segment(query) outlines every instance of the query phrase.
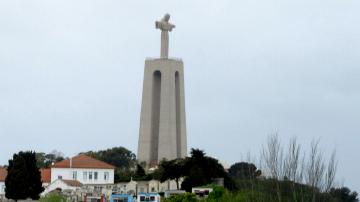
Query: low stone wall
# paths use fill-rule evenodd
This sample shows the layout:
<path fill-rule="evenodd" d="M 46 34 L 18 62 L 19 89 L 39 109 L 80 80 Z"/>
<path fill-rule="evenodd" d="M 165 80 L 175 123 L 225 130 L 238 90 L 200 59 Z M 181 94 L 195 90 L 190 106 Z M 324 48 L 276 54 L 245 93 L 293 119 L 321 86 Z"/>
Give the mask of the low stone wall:
<path fill-rule="evenodd" d="M 0 202 L 15 202 L 15 201 L 11 199 L 1 198 L 0 197 Z M 38 200 L 18 200 L 18 202 L 38 202 Z"/>

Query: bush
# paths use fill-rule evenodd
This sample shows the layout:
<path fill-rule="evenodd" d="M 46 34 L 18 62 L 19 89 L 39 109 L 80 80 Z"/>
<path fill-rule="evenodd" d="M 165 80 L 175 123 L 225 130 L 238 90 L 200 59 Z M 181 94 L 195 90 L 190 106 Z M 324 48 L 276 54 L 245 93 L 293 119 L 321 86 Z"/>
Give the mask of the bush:
<path fill-rule="evenodd" d="M 166 198 L 165 197 L 164 202 L 198 202 L 198 199 L 197 199 L 195 194 L 191 193 L 186 193 L 184 194 L 172 196 L 168 198 Z"/>
<path fill-rule="evenodd" d="M 218 186 L 212 186 L 213 190 L 209 195 L 208 198 L 209 201 L 213 200 L 216 201 L 222 197 L 225 193 L 226 191 L 224 187 Z"/>
<path fill-rule="evenodd" d="M 55 193 L 51 193 L 46 195 L 45 196 L 40 198 L 39 202 L 66 202 L 66 198 L 60 195 L 60 194 Z"/>

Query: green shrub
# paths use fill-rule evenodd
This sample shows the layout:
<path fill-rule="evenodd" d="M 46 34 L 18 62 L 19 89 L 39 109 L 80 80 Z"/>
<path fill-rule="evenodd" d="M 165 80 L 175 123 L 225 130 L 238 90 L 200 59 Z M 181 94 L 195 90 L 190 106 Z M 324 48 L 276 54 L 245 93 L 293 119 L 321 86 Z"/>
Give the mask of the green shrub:
<path fill-rule="evenodd" d="M 66 198 L 60 195 L 60 194 L 55 193 L 51 193 L 46 195 L 45 196 L 40 198 L 39 202 L 66 202 Z"/>
<path fill-rule="evenodd" d="M 168 198 L 166 198 L 165 197 L 164 202 L 198 202 L 199 200 L 197 199 L 195 194 L 191 193 L 186 193 L 184 194 L 172 196 Z"/>
<path fill-rule="evenodd" d="M 207 201 L 216 201 L 222 197 L 225 193 L 226 192 L 227 192 L 224 187 L 218 186 L 214 185 L 216 186 L 210 186 L 214 189 L 213 190 L 209 195 Z"/>

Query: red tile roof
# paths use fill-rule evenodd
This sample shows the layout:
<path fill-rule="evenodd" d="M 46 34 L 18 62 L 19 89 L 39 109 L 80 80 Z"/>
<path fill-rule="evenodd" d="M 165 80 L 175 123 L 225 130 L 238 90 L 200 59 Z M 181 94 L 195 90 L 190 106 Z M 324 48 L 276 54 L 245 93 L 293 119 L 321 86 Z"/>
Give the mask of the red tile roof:
<path fill-rule="evenodd" d="M 50 183 L 51 179 L 51 171 L 48 167 L 47 169 L 40 169 L 41 175 L 41 179 L 43 183 Z M 7 169 L 5 168 L 0 167 L 0 182 L 4 182 L 7 175 Z"/>
<path fill-rule="evenodd" d="M 4 182 L 7 175 L 7 169 L 6 168 L 0 167 L 0 182 Z"/>
<path fill-rule="evenodd" d="M 76 180 L 66 180 L 62 179 L 61 181 L 62 181 L 69 186 L 76 187 L 81 187 L 82 185 L 83 184 Z"/>
<path fill-rule="evenodd" d="M 49 168 L 43 168 L 45 169 L 40 169 L 41 175 L 41 179 L 43 183 L 50 183 L 51 181 L 51 169 Z"/>
<path fill-rule="evenodd" d="M 84 154 L 80 154 L 80 155 L 74 157 L 70 159 L 66 159 L 62 161 L 56 163 L 51 167 L 54 168 L 88 168 L 107 169 L 114 169 L 115 167 L 102 161 L 92 158 Z"/>

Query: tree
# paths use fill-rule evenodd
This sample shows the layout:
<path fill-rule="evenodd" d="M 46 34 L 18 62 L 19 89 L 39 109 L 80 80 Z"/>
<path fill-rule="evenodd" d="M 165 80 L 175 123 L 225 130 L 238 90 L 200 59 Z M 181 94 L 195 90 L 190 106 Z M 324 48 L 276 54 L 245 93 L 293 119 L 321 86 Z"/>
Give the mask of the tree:
<path fill-rule="evenodd" d="M 115 166 L 118 168 L 125 170 L 127 169 L 134 168 L 136 165 L 136 155 L 129 150 L 123 147 L 113 147 L 113 148 L 105 150 L 101 150 L 96 152 L 92 151 L 85 152 L 85 154 L 97 159 L 105 162 Z"/>
<path fill-rule="evenodd" d="M 53 150 L 51 153 L 47 154 L 43 152 L 37 153 L 36 154 L 37 166 L 40 168 L 47 168 L 49 167 L 54 163 L 64 160 L 64 156 L 63 153 L 59 152 L 60 151 Z"/>
<path fill-rule="evenodd" d="M 259 176 L 261 175 L 261 171 L 257 169 L 257 168 L 254 164 L 245 162 L 240 162 L 232 165 L 229 170 L 229 175 L 235 179 L 254 179 Z"/>
<path fill-rule="evenodd" d="M 330 191 L 330 195 L 338 199 L 339 199 L 344 202 L 358 202 L 359 200 L 357 196 L 358 196 L 358 193 L 354 191 L 352 193 L 351 190 L 349 188 L 345 187 L 340 187 L 342 188 L 331 188 Z"/>
<path fill-rule="evenodd" d="M 294 138 L 291 138 L 288 146 L 288 150 L 286 154 L 285 156 L 284 154 L 284 178 L 286 178 L 290 180 L 295 182 L 299 175 L 299 171 L 300 167 L 299 168 L 300 160 L 300 155 L 301 147 L 298 143 L 297 138 L 293 137 Z"/>
<path fill-rule="evenodd" d="M 110 149 L 97 151 L 91 151 L 85 152 L 85 154 L 99 160 L 103 161 L 112 165 L 116 167 L 115 172 L 114 180 L 115 182 L 126 181 L 130 181 L 131 177 L 134 173 L 133 171 L 137 165 L 136 160 L 136 155 L 129 150 L 123 147 L 115 147 Z"/>
<path fill-rule="evenodd" d="M 268 136 L 266 144 L 263 148 L 261 152 L 261 155 L 265 164 L 266 169 L 270 172 L 272 178 L 277 179 L 281 179 L 283 176 L 283 150 L 279 137 L 277 133 L 271 134 L 273 135 Z"/>
<path fill-rule="evenodd" d="M 277 133 L 274 133 L 268 137 L 267 142 L 265 147 L 263 147 L 262 154 L 265 164 L 265 166 L 270 173 L 271 175 L 275 180 L 276 187 L 277 191 L 277 197 L 279 202 L 281 202 L 281 190 L 280 186 L 279 181 L 282 177 L 284 177 L 283 173 L 284 169 L 283 158 L 283 150 L 279 137 Z"/>
<path fill-rule="evenodd" d="M 333 152 L 328 163 L 326 172 L 325 177 L 325 191 L 328 192 L 333 187 L 336 173 L 338 163 L 336 159 L 336 151 L 333 151 Z"/>
<path fill-rule="evenodd" d="M 36 156 L 37 167 L 41 168 L 45 168 L 47 167 L 45 162 L 46 162 L 45 154 L 46 155 L 44 152 L 39 152 L 41 153 L 37 153 L 35 154 Z"/>
<path fill-rule="evenodd" d="M 55 163 L 61 161 L 65 159 L 64 156 L 65 155 L 61 152 L 56 150 L 54 150 L 50 153 L 45 155 L 46 163 L 47 167 L 48 167 L 53 163 Z"/>
<path fill-rule="evenodd" d="M 186 158 L 184 168 L 184 175 L 185 177 L 182 183 L 181 187 L 187 191 L 191 191 L 191 187 L 200 186 L 204 185 L 211 184 L 215 178 L 224 178 L 224 186 L 230 189 L 235 189 L 235 184 L 225 171 L 222 165 L 216 159 L 206 156 L 202 150 L 196 149 L 191 149 L 191 157 Z"/>
<path fill-rule="evenodd" d="M 160 172 L 160 181 L 163 182 L 170 179 L 170 180 L 174 180 L 176 181 L 177 189 L 179 189 L 179 182 L 180 178 L 184 176 L 184 170 L 185 160 L 180 158 L 178 159 L 167 161 L 165 160 L 161 162 L 159 166 Z"/>
<path fill-rule="evenodd" d="M 36 157 L 35 152 L 28 151 L 26 152 L 19 152 L 18 154 L 14 154 L 12 159 L 9 160 L 9 165 L 7 169 L 8 174 L 5 180 L 5 196 L 10 199 L 12 199 L 16 201 L 20 199 L 24 199 L 29 198 L 37 200 L 40 194 L 44 189 L 42 186 L 41 177 L 40 171 L 36 164 Z"/>
<path fill-rule="evenodd" d="M 134 179 L 135 180 L 144 180 L 146 178 L 146 174 L 144 169 L 141 165 L 137 164 L 137 168 L 135 173 L 133 177 Z"/>

